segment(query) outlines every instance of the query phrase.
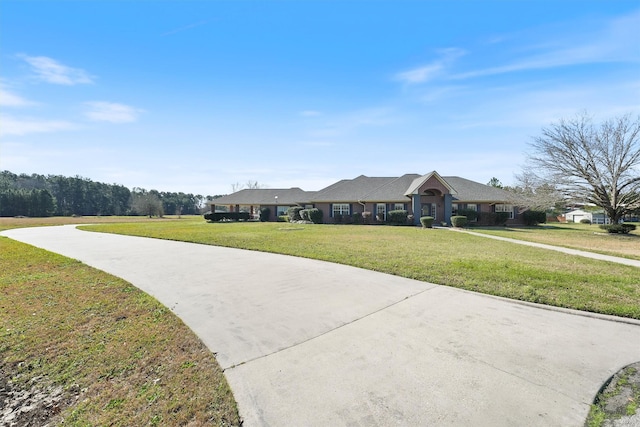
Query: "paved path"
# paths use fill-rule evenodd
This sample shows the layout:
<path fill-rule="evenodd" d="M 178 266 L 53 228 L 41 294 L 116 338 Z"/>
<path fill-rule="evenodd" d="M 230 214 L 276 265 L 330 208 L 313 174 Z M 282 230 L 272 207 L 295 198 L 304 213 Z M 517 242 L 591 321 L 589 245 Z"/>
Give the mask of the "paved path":
<path fill-rule="evenodd" d="M 640 260 L 631 259 L 607 255 L 591 252 L 562 247 L 539 243 L 498 236 L 482 233 L 475 232 L 463 229 L 455 228 L 447 228 L 452 231 L 461 232 L 487 238 L 540 248 L 550 250 L 561 252 L 568 254 L 606 261 L 638 267 L 640 268 Z"/>
<path fill-rule="evenodd" d="M 640 360 L 640 322 L 603 316 L 588 317 L 563 310 L 552 310 L 436 285 L 314 260 L 194 244 L 79 231 L 72 226 L 7 230 L 0 234 L 77 259 L 129 281 L 171 308 L 216 354 L 232 388 L 246 426 L 376 426 L 402 425 L 537 426 L 582 426 L 590 404 L 602 383 L 622 367 Z"/>

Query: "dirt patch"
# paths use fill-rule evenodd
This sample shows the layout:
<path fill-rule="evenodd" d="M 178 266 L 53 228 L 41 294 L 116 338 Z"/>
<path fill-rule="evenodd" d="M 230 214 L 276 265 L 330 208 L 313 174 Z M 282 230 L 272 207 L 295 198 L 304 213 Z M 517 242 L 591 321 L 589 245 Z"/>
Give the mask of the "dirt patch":
<path fill-rule="evenodd" d="M 16 384 L 9 379 L 4 371 L 0 368 L 0 427 L 45 427 L 57 425 L 62 421 L 60 414 L 62 410 L 75 402 L 81 394 L 79 386 L 73 386 L 66 390 L 59 386 L 46 385 L 46 381 L 37 377 L 30 380 L 26 387 Z"/>
<path fill-rule="evenodd" d="M 585 426 L 594 427 L 640 427 L 640 361 L 622 369 L 613 376 L 603 387 L 596 397 Z"/>

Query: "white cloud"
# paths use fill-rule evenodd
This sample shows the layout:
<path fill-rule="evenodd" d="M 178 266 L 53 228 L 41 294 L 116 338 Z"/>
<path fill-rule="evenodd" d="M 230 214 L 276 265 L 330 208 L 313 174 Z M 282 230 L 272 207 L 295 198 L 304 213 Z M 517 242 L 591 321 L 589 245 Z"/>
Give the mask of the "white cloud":
<path fill-rule="evenodd" d="M 77 125 L 68 121 L 58 120 L 49 120 L 17 118 L 10 116 L 2 115 L 0 119 L 1 126 L 0 127 L 0 136 L 13 135 L 20 136 L 33 133 L 45 133 L 77 129 Z"/>
<path fill-rule="evenodd" d="M 43 56 L 38 56 L 18 55 L 32 66 L 33 70 L 39 79 L 46 82 L 56 84 L 65 85 L 88 84 L 93 83 L 94 77 L 88 74 L 85 70 L 66 66 L 51 58 Z"/>
<path fill-rule="evenodd" d="M 37 104 L 24 98 L 9 91 L 0 83 L 0 106 L 7 107 L 25 107 Z"/>
<path fill-rule="evenodd" d="M 616 19 L 594 28 L 591 23 L 582 23 L 583 30 L 578 34 L 571 32 L 564 34 L 553 32 L 553 40 L 543 41 L 538 40 L 535 46 L 529 46 L 530 50 L 539 52 L 529 56 L 520 58 L 504 65 L 460 73 L 450 77 L 454 79 L 463 79 L 502 74 L 521 71 L 546 69 L 573 65 L 615 62 L 640 63 L 640 52 L 637 47 L 638 26 L 640 28 L 640 11 L 636 11 L 630 14 Z"/>
<path fill-rule="evenodd" d="M 90 109 L 85 112 L 85 116 L 91 120 L 96 121 L 104 121 L 114 123 L 127 123 L 137 121 L 140 113 L 145 111 L 123 104 L 99 101 L 94 101 L 84 103 Z"/>
<path fill-rule="evenodd" d="M 457 48 L 448 48 L 437 51 L 441 57 L 429 64 L 402 72 L 396 74 L 395 79 L 408 84 L 423 83 L 434 79 L 442 74 L 451 64 L 454 60 L 466 54 L 464 50 Z"/>

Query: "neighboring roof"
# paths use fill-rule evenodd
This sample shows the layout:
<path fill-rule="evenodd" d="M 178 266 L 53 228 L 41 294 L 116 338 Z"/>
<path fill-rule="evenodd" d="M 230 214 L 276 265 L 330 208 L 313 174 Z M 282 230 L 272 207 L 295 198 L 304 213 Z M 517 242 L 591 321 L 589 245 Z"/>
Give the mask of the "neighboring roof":
<path fill-rule="evenodd" d="M 456 189 L 456 193 L 453 196 L 454 201 L 475 202 L 507 202 L 512 199 L 507 191 L 500 188 L 490 186 L 466 179 L 455 176 L 451 177 L 443 177 L 450 186 Z"/>
<path fill-rule="evenodd" d="M 285 206 L 289 205 L 302 204 L 309 202 L 310 197 L 316 192 L 308 192 L 296 187 L 288 189 L 244 189 L 232 194 L 214 200 L 210 203 L 217 205 L 274 205 L 276 204 Z M 278 197 L 276 203 L 276 196 Z"/>
<path fill-rule="evenodd" d="M 420 187 L 431 178 L 434 177 L 444 185 L 448 189 L 451 194 L 456 194 L 455 188 L 454 190 L 449 183 L 435 171 L 432 171 L 431 173 L 415 178 L 409 187 L 405 189 L 404 196 L 409 196 L 417 192 Z"/>

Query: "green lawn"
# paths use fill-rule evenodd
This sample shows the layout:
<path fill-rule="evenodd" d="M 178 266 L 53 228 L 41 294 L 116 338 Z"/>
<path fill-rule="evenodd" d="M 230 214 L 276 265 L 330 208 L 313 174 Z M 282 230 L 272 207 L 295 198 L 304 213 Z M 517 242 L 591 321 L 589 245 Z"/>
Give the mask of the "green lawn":
<path fill-rule="evenodd" d="M 637 268 L 558 253 L 499 241 L 443 229 L 424 229 L 413 227 L 327 225 L 303 225 L 283 223 L 208 223 L 203 220 L 182 220 L 167 222 L 150 222 L 131 224 L 109 224 L 80 227 L 85 229 L 192 242 L 286 254 L 336 262 L 415 279 L 521 300 L 626 317 L 640 319 L 640 273 Z"/>
<path fill-rule="evenodd" d="M 60 390 L 59 401 L 48 410 L 41 410 L 39 419 L 19 420 L 18 425 L 42 425 L 47 422 L 64 420 L 64 425 L 75 426 L 240 425 L 235 401 L 215 357 L 179 319 L 154 299 L 126 282 L 73 260 L 5 238 L 0 236 L 0 390 L 27 393 L 39 392 L 51 396 Z"/>

